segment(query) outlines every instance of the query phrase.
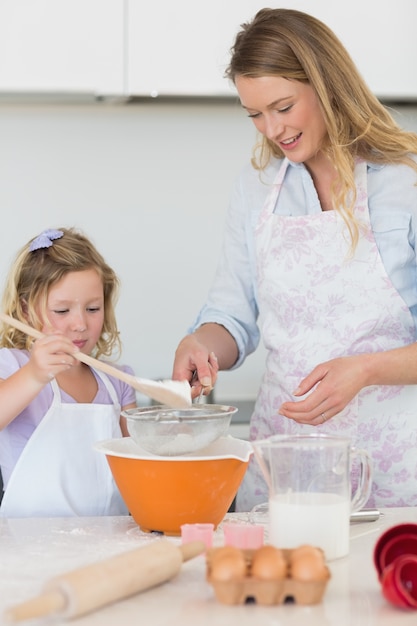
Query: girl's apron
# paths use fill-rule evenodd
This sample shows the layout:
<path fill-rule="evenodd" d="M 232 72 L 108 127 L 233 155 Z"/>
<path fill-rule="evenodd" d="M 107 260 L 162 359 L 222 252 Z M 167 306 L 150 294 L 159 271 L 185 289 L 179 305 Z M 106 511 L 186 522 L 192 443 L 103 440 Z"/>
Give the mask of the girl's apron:
<path fill-rule="evenodd" d="M 415 328 L 410 311 L 392 284 L 385 270 L 372 232 L 367 202 L 367 165 L 360 160 L 356 165 L 357 200 L 354 212 L 362 233 L 352 257 L 350 237 L 343 219 L 336 210 L 298 217 L 275 215 L 274 211 L 289 161 L 284 160 L 262 211 L 255 233 L 257 257 L 260 321 L 263 340 L 268 351 L 266 367 L 251 422 L 250 439 L 262 439 L 277 433 L 297 433 L 320 432 L 350 437 L 353 445 L 365 448 L 372 456 L 374 473 L 372 495 L 367 505 L 384 506 L 417 505 L 417 386 L 374 386 L 364 388 L 343 411 L 320 426 L 303 425 L 276 413 L 283 402 L 303 399 L 291 395 L 302 379 L 322 362 L 342 356 L 390 350 L 415 342 Z M 256 461 L 252 459 L 237 499 L 237 510 L 249 510 L 254 505 L 267 500 L 267 488 Z"/>
<path fill-rule="evenodd" d="M 59 387 L 55 379 L 51 383 L 53 391 L 53 400 L 51 406 L 27 443 L 11 475 L 0 509 L 0 517 L 53 516 L 94 516 L 127 514 L 127 509 L 115 484 L 105 456 L 94 450 L 93 446 L 97 441 L 122 436 L 120 425 L 120 407 L 115 390 L 109 379 L 103 373 L 97 372 L 107 388 L 113 403 L 109 405 L 101 404 L 62 403 Z"/>

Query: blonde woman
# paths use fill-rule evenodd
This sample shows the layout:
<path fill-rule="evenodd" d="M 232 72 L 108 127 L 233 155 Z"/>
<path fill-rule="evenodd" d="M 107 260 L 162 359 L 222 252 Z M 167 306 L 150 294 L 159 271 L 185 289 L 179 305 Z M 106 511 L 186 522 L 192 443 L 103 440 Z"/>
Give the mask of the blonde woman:
<path fill-rule="evenodd" d="M 199 381 L 194 390 L 215 385 L 217 370 L 237 368 L 262 340 L 268 351 L 265 370 L 251 422 L 250 437 L 255 440 L 277 433 L 323 432 L 351 437 L 353 444 L 367 449 L 373 458 L 374 480 L 369 505 L 386 506 L 417 505 L 417 279 L 416 256 L 417 209 L 417 134 L 403 131 L 369 89 L 342 44 L 327 26 L 308 14 L 288 9 L 263 9 L 241 29 L 236 38 L 227 75 L 236 86 L 243 109 L 261 134 L 250 163 L 237 180 L 228 212 L 223 250 L 214 284 L 190 334 L 181 341 L 176 352 L 173 376 L 190 379 L 197 370 Z M 237 499 L 237 509 L 246 510 L 267 499 L 267 487 L 253 460 Z"/>

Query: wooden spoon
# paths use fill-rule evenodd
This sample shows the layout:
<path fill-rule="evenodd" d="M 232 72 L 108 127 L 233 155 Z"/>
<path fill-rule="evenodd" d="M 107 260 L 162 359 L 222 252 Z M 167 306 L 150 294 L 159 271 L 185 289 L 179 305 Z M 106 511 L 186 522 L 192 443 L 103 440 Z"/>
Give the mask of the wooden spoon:
<path fill-rule="evenodd" d="M 192 404 L 190 384 L 186 380 L 182 381 L 167 380 L 159 381 L 148 379 L 139 378 L 124 372 L 113 366 L 107 362 L 97 359 L 81 352 L 77 352 L 70 355 L 89 366 L 121 380 L 125 382 L 135 389 L 156 401 L 174 408 L 184 408 Z M 0 313 L 0 319 L 5 323 L 36 339 L 39 339 L 45 336 L 42 332 L 6 314 Z"/>

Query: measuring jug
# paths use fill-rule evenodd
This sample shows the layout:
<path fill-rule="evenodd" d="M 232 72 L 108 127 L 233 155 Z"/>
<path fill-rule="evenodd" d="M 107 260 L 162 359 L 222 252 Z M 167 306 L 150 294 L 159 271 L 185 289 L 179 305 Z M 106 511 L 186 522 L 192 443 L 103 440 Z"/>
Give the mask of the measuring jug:
<path fill-rule="evenodd" d="M 310 544 L 321 548 L 324 552 L 327 560 L 343 557 L 349 553 L 349 528 L 351 512 L 361 509 L 369 498 L 372 479 L 371 459 L 365 450 L 352 448 L 349 439 L 322 434 L 310 435 L 276 435 L 266 439 L 252 442 L 255 456 L 269 487 L 269 543 L 280 548 L 294 548 L 303 544 Z"/>

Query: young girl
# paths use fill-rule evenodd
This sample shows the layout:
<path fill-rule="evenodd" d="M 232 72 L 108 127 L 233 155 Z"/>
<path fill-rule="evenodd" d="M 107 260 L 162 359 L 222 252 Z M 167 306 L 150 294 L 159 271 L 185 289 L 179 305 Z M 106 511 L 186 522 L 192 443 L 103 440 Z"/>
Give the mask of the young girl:
<path fill-rule="evenodd" d="M 0 336 L 0 465 L 5 489 L 0 511 L 2 517 L 96 515 L 126 514 L 127 510 L 116 487 L 105 457 L 93 450 L 96 441 L 128 435 L 121 411 L 136 406 L 135 390 L 118 380 L 88 367 L 72 356 L 78 351 L 100 358 L 121 350 L 114 309 L 118 286 L 118 278 L 89 240 L 75 229 L 46 230 L 22 248 L 10 272 L 3 297 L 3 312 L 32 326 L 45 334 L 44 338 L 34 341 L 15 328 L 4 326 Z"/>

